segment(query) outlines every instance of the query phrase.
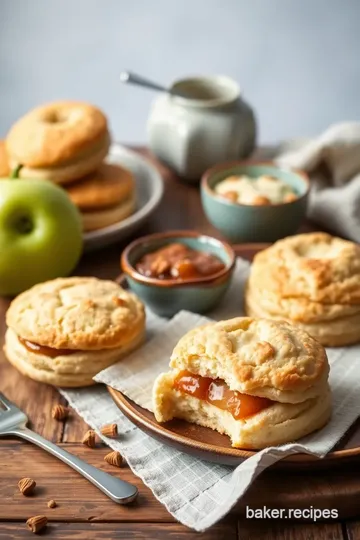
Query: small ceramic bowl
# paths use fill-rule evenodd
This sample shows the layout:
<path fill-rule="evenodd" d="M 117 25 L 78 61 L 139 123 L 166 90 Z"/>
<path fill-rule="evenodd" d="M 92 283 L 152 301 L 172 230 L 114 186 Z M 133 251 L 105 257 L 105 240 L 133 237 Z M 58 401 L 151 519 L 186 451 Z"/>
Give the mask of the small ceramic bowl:
<path fill-rule="evenodd" d="M 295 233 L 306 215 L 307 202 L 310 185 L 307 175 L 300 171 L 282 168 L 272 163 L 262 163 L 238 161 L 220 164 L 206 171 L 202 177 L 201 186 L 202 204 L 206 215 L 210 222 L 228 239 L 232 242 L 272 242 L 284 237 Z M 232 202 L 215 193 L 214 189 L 217 183 L 231 175 L 244 175 L 255 178 L 262 175 L 269 175 L 278 178 L 291 187 L 297 195 L 297 199 L 291 202 L 261 206 L 247 205 Z"/>
<path fill-rule="evenodd" d="M 176 231 L 172 232 L 159 233 L 143 237 L 132 242 L 124 251 L 121 258 L 121 267 L 126 277 L 127 282 L 131 290 L 140 297 L 149 308 L 160 316 L 170 317 L 182 310 L 187 310 L 197 313 L 205 313 L 218 304 L 229 286 L 235 265 L 236 256 L 231 247 L 226 243 L 211 237 L 190 231 Z M 137 262 L 146 254 L 157 250 L 167 245 L 175 242 L 183 243 L 195 250 L 208 252 L 214 254 L 225 264 L 225 268 L 215 274 L 206 277 L 182 280 L 172 279 L 162 280 L 142 275 L 135 268 Z"/>

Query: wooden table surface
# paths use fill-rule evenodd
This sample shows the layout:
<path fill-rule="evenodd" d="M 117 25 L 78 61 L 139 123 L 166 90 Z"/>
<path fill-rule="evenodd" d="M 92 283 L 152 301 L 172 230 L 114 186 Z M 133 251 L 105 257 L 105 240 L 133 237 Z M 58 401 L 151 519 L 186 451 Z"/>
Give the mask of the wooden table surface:
<path fill-rule="evenodd" d="M 322 500 L 327 502 L 329 508 L 336 507 L 339 490 L 343 491 L 343 499 L 340 515 L 350 515 L 354 518 L 322 523 L 305 523 L 275 520 L 257 521 L 246 519 L 240 509 L 235 508 L 222 522 L 203 533 L 197 533 L 176 522 L 152 494 L 128 468 L 116 469 L 102 460 L 108 449 L 103 445 L 91 450 L 80 443 L 87 427 L 83 420 L 74 413 L 64 423 L 53 420 L 50 415 L 53 404 L 66 403 L 56 389 L 21 376 L 0 354 L 0 390 L 28 414 L 31 428 L 48 439 L 60 444 L 92 464 L 137 485 L 139 489 L 139 498 L 131 505 L 119 507 L 74 471 L 45 452 L 25 442 L 8 438 L 0 441 L 1 456 L 0 469 L 0 540 L 29 538 L 31 534 L 26 528 L 25 521 L 32 516 L 42 514 L 47 516 L 50 522 L 44 535 L 56 539 L 133 539 L 212 540 L 218 539 L 291 540 L 360 539 L 360 500 L 352 495 L 360 490 L 360 465 L 354 462 L 345 468 L 324 472 Z M 181 183 L 164 167 L 158 164 L 165 181 L 165 195 L 159 209 L 137 236 L 167 229 L 194 229 L 217 235 L 202 213 L 198 188 Z M 306 493 L 313 495 L 313 490 L 319 490 L 316 476 L 299 473 L 296 480 L 283 471 L 273 471 L 259 484 L 251 487 L 247 501 L 258 500 L 259 490 L 264 504 L 276 501 L 276 507 L 281 507 L 276 498 L 279 491 L 286 494 L 286 506 L 296 508 L 298 491 L 306 502 Z M 124 243 L 84 256 L 76 273 L 113 279 L 119 274 L 119 259 Z M 37 481 L 36 495 L 28 498 L 21 495 L 17 487 L 18 480 L 28 475 Z M 2 349 L 5 327 L 4 316 L 9 301 L 0 298 L 0 345 Z M 46 508 L 49 499 L 55 499 L 59 506 L 54 509 Z M 142 154 L 148 156 L 147 150 L 139 149 Z"/>

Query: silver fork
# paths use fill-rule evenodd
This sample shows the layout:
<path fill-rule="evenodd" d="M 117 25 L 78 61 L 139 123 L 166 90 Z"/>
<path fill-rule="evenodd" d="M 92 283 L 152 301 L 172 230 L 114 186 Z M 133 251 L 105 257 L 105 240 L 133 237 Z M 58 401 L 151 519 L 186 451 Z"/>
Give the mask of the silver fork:
<path fill-rule="evenodd" d="M 4 396 L 0 392 L 0 436 L 17 436 L 33 443 L 52 454 L 81 474 L 114 501 L 120 504 L 126 504 L 132 501 L 136 498 L 138 491 L 137 487 L 129 483 L 112 476 L 98 469 L 66 451 L 32 431 L 26 427 L 28 420 L 27 416 Z"/>

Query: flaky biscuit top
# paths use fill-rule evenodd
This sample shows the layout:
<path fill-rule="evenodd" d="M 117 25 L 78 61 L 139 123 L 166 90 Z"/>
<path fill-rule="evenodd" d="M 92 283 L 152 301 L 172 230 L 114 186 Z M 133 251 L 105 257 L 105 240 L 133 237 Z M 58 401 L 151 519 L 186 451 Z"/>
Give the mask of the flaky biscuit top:
<path fill-rule="evenodd" d="M 58 278 L 57 279 L 37 285 L 19 295 L 11 304 L 6 315 L 7 325 L 15 331 L 17 335 L 23 339 L 45 346 L 57 349 L 96 350 L 125 346 L 144 331 L 145 319 L 145 313 L 143 304 L 135 295 L 124 290 L 115 282 L 93 278 L 82 277 Z"/>
<path fill-rule="evenodd" d="M 286 238 L 277 242 L 255 256 L 251 269 L 249 281 L 250 286 L 262 290 L 270 291 L 280 298 L 291 298 L 302 297 L 314 302 L 320 302 L 330 304 L 360 304 L 360 246 L 352 242 L 343 240 L 324 233 L 309 233 Z"/>
<path fill-rule="evenodd" d="M 231 389 L 247 394 L 266 397 L 282 402 L 297 403 L 321 394 L 326 386 L 329 368 L 325 349 L 305 332 L 285 322 L 245 317 L 240 317 L 229 320 L 213 323 L 194 329 L 181 338 L 171 356 L 170 367 L 177 371 L 187 370 L 195 374 L 207 377 L 223 379 Z"/>

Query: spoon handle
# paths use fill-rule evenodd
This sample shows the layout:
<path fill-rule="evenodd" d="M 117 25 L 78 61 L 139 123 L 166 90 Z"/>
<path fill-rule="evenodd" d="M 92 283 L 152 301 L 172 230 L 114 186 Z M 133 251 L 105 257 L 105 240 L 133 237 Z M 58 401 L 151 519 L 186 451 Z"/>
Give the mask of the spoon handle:
<path fill-rule="evenodd" d="M 87 463 L 58 446 L 25 427 L 21 427 L 8 432 L 11 434 L 16 435 L 37 445 L 52 454 L 82 475 L 118 504 L 126 504 L 132 501 L 136 498 L 138 492 L 137 487 L 129 483 L 107 473 Z"/>
<path fill-rule="evenodd" d="M 169 93 L 169 90 L 165 87 L 151 81 L 134 73 L 127 71 L 120 73 L 120 78 L 121 82 L 130 84 L 144 87 L 150 89 Z"/>

